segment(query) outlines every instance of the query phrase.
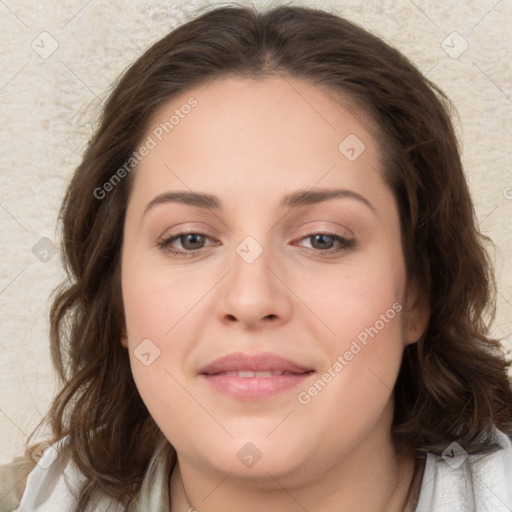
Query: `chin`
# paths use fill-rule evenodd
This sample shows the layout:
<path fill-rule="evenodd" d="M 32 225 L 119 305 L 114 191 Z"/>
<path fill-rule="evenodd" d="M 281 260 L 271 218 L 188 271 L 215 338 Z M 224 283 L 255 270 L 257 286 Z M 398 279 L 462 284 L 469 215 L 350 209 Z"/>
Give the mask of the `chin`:
<path fill-rule="evenodd" d="M 247 432 L 243 435 L 235 436 L 222 446 L 218 445 L 214 451 L 217 457 L 213 458 L 211 451 L 207 456 L 210 461 L 220 472 L 231 473 L 233 477 L 248 478 L 264 481 L 268 481 L 269 473 L 276 478 L 296 475 L 303 468 L 306 461 L 307 449 L 305 449 L 304 442 L 290 442 L 285 444 L 271 439 L 272 434 L 266 440 L 265 436 L 252 435 Z"/>

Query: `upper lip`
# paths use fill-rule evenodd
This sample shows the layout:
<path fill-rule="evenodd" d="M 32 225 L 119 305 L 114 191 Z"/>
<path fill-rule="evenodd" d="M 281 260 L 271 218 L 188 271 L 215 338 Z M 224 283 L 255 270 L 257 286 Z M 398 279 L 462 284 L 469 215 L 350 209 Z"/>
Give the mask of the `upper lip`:
<path fill-rule="evenodd" d="M 200 369 L 198 374 L 216 374 L 231 371 L 279 371 L 301 374 L 312 370 L 312 369 L 273 353 L 267 352 L 258 354 L 250 355 L 239 352 L 228 354 L 217 359 Z"/>

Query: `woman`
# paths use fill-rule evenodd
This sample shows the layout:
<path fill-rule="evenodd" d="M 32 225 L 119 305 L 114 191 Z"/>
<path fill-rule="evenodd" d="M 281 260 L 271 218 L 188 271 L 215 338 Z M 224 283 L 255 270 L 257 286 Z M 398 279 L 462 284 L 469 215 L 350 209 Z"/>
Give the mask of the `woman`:
<path fill-rule="evenodd" d="M 494 277 L 475 219 L 445 96 L 397 51 L 351 22 L 317 9 L 283 6 L 261 13 L 245 7 L 216 7 L 178 28 L 151 47 L 122 77 L 105 105 L 102 122 L 70 184 L 62 208 L 64 256 L 71 283 L 63 285 L 51 309 L 52 354 L 63 385 L 47 416 L 53 433 L 36 468 L 29 458 L 34 446 L 12 464 L 20 483 L 7 510 L 195 510 L 209 512 L 231 508 L 247 511 L 396 511 L 509 510 L 512 506 L 512 390 L 500 344 L 489 337 L 484 315 L 493 309 Z"/>

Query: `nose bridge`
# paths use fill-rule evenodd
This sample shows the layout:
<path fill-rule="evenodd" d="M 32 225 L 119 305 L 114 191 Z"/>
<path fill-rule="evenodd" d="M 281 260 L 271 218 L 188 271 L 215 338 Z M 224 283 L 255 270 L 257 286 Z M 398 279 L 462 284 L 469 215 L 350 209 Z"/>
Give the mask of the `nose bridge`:
<path fill-rule="evenodd" d="M 260 282 L 268 280 L 269 267 L 274 267 L 278 266 L 274 249 L 273 239 L 276 234 L 276 229 L 271 229 L 270 222 L 262 213 L 258 213 L 254 210 L 245 213 L 240 209 L 238 219 L 235 225 L 232 234 L 237 243 L 234 244 L 234 248 L 235 254 L 232 255 L 232 263 L 234 264 L 233 277 L 239 280 L 252 279 L 252 277 L 257 275 Z"/>
<path fill-rule="evenodd" d="M 244 323 L 254 323 L 270 316 L 284 318 L 289 314 L 289 301 L 286 295 L 285 288 L 277 276 L 279 265 L 272 247 L 272 232 L 259 231 L 254 235 L 247 235 L 241 242 L 236 245 L 232 261 L 232 270 L 229 275 L 222 298 L 219 304 L 219 314 L 224 317 L 235 318 Z"/>
<path fill-rule="evenodd" d="M 237 295 L 249 303 L 258 301 L 271 295 L 270 288 L 274 288 L 274 285 L 270 268 L 275 265 L 271 247 L 270 236 L 259 235 L 247 235 L 235 248 L 235 254 L 233 258 L 234 266 L 231 286 L 237 289 Z"/>

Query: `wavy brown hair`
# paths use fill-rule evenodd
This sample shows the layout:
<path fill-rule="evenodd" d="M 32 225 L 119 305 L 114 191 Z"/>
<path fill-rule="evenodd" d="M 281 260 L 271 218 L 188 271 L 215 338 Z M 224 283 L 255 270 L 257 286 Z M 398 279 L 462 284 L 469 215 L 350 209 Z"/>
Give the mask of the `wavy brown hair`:
<path fill-rule="evenodd" d="M 453 108 L 442 91 L 422 75 L 408 59 L 380 39 L 338 15 L 314 8 L 282 5 L 260 13 L 256 8 L 233 5 L 196 11 L 194 18 L 179 26 L 148 49 L 119 79 L 103 108 L 100 125 L 90 141 L 68 187 L 61 210 L 63 236 L 62 257 L 69 279 L 57 289 L 51 311 L 51 357 L 63 384 L 44 420 L 50 424 L 54 442 L 68 435 L 73 459 L 86 478 L 77 510 L 82 512 L 95 492 L 101 490 L 126 505 L 134 503 L 154 449 L 163 436 L 140 397 L 132 377 L 128 353 L 120 343 L 125 327 L 120 281 L 120 259 L 125 212 L 135 169 L 99 199 L 96 192 L 127 162 L 140 143 L 155 110 L 180 93 L 223 76 L 301 78 L 339 93 L 341 101 L 348 98 L 369 114 L 377 126 L 385 164 L 385 178 L 397 200 L 401 222 L 402 243 L 408 275 L 417 277 L 427 296 L 430 309 L 429 325 L 419 341 L 406 347 L 395 389 L 395 410 L 392 433 L 395 444 L 416 454 L 415 483 L 417 487 L 426 452 L 440 453 L 454 440 L 471 454 L 496 445 L 493 425 L 512 437 L 512 388 L 507 372 L 509 365 L 499 341 L 488 336 L 495 313 L 496 292 L 492 265 L 484 244 L 491 241 L 480 233 L 461 162 L 458 144 L 450 118 Z"/>

